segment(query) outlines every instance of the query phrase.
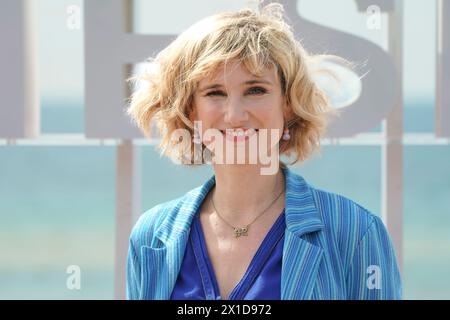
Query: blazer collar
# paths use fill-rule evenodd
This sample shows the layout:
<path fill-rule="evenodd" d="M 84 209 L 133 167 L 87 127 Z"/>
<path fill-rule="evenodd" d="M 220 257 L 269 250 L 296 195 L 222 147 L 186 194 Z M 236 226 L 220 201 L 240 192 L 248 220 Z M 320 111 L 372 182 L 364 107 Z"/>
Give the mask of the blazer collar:
<path fill-rule="evenodd" d="M 300 300 L 312 298 L 323 254 L 323 248 L 310 242 L 310 238 L 302 235 L 319 230 L 324 227 L 314 202 L 313 196 L 310 188 L 304 179 L 285 168 L 283 171 L 285 175 L 286 186 L 285 215 L 286 227 L 284 241 L 281 280 L 281 300 Z M 143 282 L 156 284 L 154 288 L 145 285 L 141 298 L 156 299 L 168 299 L 175 285 L 178 273 L 181 267 L 183 253 L 187 243 L 192 220 L 207 194 L 215 184 L 215 176 L 213 176 L 201 186 L 188 192 L 181 200 L 176 202 L 176 207 L 168 210 L 155 234 L 164 245 L 157 248 L 145 247 L 141 248 L 145 265 L 155 266 L 151 268 L 143 268 Z"/>
<path fill-rule="evenodd" d="M 294 173 L 288 168 L 282 168 L 285 178 L 285 217 L 286 227 L 292 235 L 299 237 L 303 234 L 319 230 L 324 227 L 315 204 L 312 193 L 308 184 L 301 176 Z M 192 190 L 186 194 L 178 204 L 178 207 L 172 212 L 168 213 L 156 231 L 156 237 L 166 245 L 169 242 L 177 240 L 179 238 L 185 238 L 190 229 L 182 226 L 191 226 L 192 221 L 207 194 L 215 184 L 215 174 L 202 185 Z"/>

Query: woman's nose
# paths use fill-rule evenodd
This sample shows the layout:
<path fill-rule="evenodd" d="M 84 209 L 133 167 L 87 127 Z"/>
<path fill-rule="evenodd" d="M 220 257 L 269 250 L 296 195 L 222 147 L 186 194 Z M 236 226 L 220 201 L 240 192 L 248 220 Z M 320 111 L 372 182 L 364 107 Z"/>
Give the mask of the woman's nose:
<path fill-rule="evenodd" d="M 244 105 L 240 99 L 235 99 L 229 98 L 226 104 L 226 110 L 225 121 L 233 126 L 238 126 L 243 123 L 247 122 L 248 118 L 248 115 L 246 109 Z"/>

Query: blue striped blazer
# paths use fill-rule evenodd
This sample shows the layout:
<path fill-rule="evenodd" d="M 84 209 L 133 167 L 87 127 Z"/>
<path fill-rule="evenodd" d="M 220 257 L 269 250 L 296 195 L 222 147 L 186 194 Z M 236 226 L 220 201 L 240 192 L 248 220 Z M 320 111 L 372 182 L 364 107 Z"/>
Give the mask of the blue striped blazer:
<path fill-rule="evenodd" d="M 402 291 L 400 276 L 393 246 L 386 229 L 381 219 L 350 199 L 340 195 L 315 188 L 288 168 L 284 168 L 286 197 L 285 202 L 285 217 L 286 225 L 283 250 L 281 284 L 281 300 L 323 299 L 401 299 Z M 126 295 L 127 299 L 135 299 L 168 300 L 174 287 L 183 259 L 192 220 L 208 192 L 216 184 L 214 175 L 207 182 L 176 199 L 155 206 L 142 214 L 131 231 L 126 269 L 127 273 Z"/>

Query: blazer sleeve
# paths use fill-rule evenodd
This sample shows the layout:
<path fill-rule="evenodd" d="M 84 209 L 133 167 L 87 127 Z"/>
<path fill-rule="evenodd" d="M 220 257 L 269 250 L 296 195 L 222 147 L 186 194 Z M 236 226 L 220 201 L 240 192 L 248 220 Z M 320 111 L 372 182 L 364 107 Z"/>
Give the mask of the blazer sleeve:
<path fill-rule="evenodd" d="M 400 274 L 392 242 L 382 221 L 378 216 L 371 214 L 373 220 L 369 223 L 369 227 L 358 244 L 351 259 L 347 275 L 347 289 L 348 299 L 355 300 L 379 300 L 383 299 L 394 300 L 402 299 L 402 287 Z"/>
<path fill-rule="evenodd" d="M 130 237 L 129 246 L 127 259 L 126 270 L 126 300 L 135 300 L 139 299 L 140 295 L 140 267 L 139 260 L 132 241 Z"/>

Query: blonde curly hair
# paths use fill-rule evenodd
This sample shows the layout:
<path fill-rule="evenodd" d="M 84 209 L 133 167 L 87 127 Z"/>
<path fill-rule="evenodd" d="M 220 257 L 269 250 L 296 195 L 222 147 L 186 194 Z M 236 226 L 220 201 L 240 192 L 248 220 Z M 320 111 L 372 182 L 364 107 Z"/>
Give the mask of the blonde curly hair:
<path fill-rule="evenodd" d="M 291 140 L 279 140 L 279 154 L 290 156 L 293 152 L 296 158 L 289 165 L 306 160 L 315 152 L 320 150 L 320 140 L 325 133 L 330 116 L 339 115 L 336 108 L 332 107 L 326 94 L 318 87 L 313 78 L 313 73 L 323 71 L 319 66 L 324 59 L 336 56 L 324 55 L 310 55 L 295 38 L 291 27 L 284 19 L 284 7 L 278 3 L 271 3 L 257 10 L 246 8 L 236 12 L 224 12 L 213 15 L 199 21 L 183 32 L 154 58 L 149 57 L 147 71 L 132 77 L 128 81 L 138 80 L 141 85 L 132 94 L 126 112 L 134 121 L 146 137 L 151 138 L 151 122 L 155 121 L 161 139 L 158 146 L 160 153 L 178 161 L 181 154 L 186 154 L 186 150 L 190 150 L 191 159 L 193 159 L 193 147 L 191 139 L 176 140 L 171 138 L 175 130 L 182 128 L 193 134 L 194 125 L 188 117 L 193 110 L 192 99 L 200 80 L 214 74 L 223 64 L 232 59 L 238 59 L 251 74 L 259 76 L 264 69 L 273 65 L 277 68 L 283 94 L 286 102 L 291 108 L 292 117 L 286 120 L 285 127 L 289 127 Z M 188 161 L 183 164 L 192 165 L 192 161 Z M 287 166 L 280 161 L 282 168 Z"/>

